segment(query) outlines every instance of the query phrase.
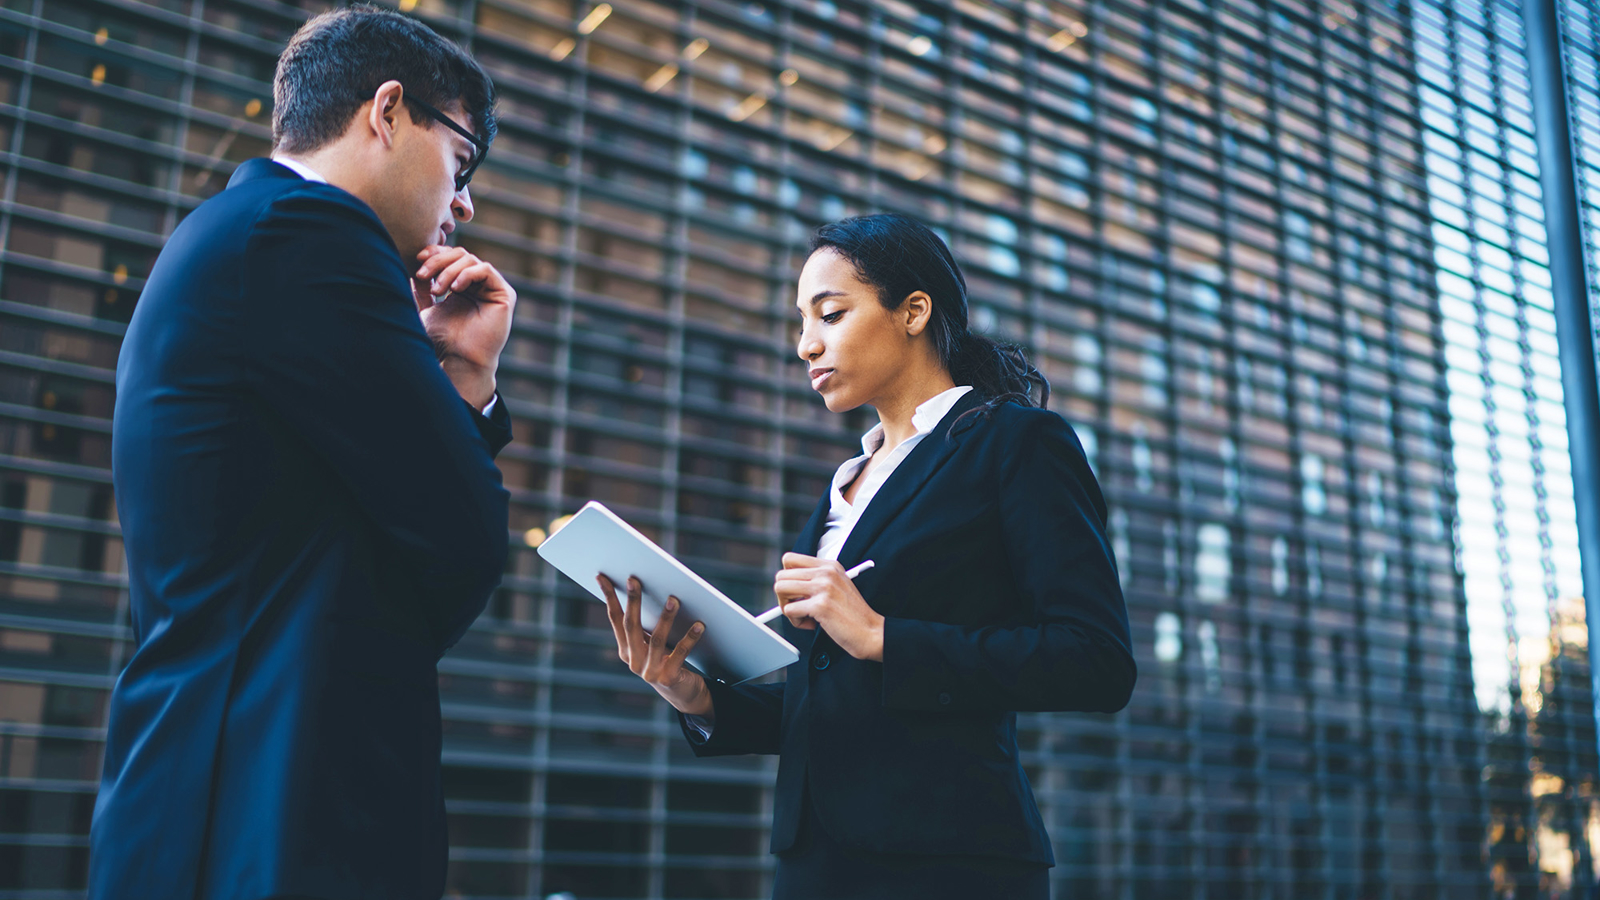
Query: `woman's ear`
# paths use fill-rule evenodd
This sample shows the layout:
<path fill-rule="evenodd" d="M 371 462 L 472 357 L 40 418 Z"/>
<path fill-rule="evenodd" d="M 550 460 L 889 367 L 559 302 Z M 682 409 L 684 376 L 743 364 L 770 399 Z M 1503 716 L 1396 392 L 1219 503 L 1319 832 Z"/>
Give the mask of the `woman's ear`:
<path fill-rule="evenodd" d="M 916 291 L 909 295 L 902 305 L 902 310 L 905 316 L 907 335 L 913 337 L 920 335 L 927 327 L 931 319 L 933 308 L 932 297 L 923 291 Z"/>

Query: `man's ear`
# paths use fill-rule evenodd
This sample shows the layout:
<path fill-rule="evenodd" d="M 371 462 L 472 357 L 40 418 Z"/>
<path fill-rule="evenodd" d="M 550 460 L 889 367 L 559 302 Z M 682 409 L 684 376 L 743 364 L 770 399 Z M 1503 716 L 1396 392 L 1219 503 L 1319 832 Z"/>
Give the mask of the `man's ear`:
<path fill-rule="evenodd" d="M 386 148 L 392 148 L 398 126 L 398 119 L 402 112 L 403 86 L 396 80 L 389 80 L 380 85 L 375 92 L 367 116 L 369 129 Z"/>
<path fill-rule="evenodd" d="M 901 309 L 906 318 L 906 329 L 908 335 L 914 337 L 921 334 L 927 327 L 931 319 L 933 308 L 932 297 L 923 291 L 916 291 L 909 295 L 903 304 Z"/>

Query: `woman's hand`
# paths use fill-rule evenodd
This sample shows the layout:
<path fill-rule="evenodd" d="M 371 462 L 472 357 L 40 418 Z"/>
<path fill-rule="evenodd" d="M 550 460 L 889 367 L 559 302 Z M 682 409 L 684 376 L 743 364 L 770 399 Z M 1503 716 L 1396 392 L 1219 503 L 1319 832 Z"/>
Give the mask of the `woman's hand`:
<path fill-rule="evenodd" d="M 603 574 L 598 579 L 605 597 L 608 615 L 618 646 L 618 655 L 632 672 L 647 682 L 676 709 L 683 713 L 711 718 L 713 714 L 711 695 L 703 677 L 684 665 L 686 657 L 704 633 L 703 623 L 695 622 L 675 647 L 668 651 L 664 644 L 680 605 L 676 597 L 669 597 L 653 632 L 646 632 L 641 625 L 642 585 L 637 578 L 630 577 L 628 584 L 628 606 L 625 612 L 621 607 L 612 582 Z"/>
<path fill-rule="evenodd" d="M 783 558 L 784 569 L 775 575 L 774 591 L 786 617 L 798 628 L 813 629 L 820 625 L 841 648 L 855 658 L 881 662 L 883 658 L 884 617 L 869 606 L 839 563 L 795 553 L 786 553 Z"/>

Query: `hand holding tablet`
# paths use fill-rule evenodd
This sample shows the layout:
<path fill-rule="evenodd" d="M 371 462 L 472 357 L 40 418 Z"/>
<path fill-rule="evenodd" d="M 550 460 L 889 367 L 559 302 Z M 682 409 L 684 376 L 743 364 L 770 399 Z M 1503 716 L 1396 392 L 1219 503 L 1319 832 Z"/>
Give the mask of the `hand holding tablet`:
<path fill-rule="evenodd" d="M 684 636 L 669 649 L 666 640 L 680 606 L 675 597 L 669 597 L 654 630 L 646 632 L 640 622 L 642 585 L 636 577 L 628 580 L 626 610 L 616 596 L 616 587 L 606 575 L 599 575 L 597 580 L 605 597 L 608 618 L 617 646 L 619 657 L 634 674 L 646 682 L 675 708 L 684 713 L 708 718 L 714 715 L 714 703 L 705 677 L 687 665 L 686 659 L 704 632 L 704 625 L 698 622 L 691 625 Z"/>
<path fill-rule="evenodd" d="M 539 555 L 603 602 L 607 598 L 598 579 L 603 574 L 614 586 L 628 586 L 630 577 L 639 580 L 637 615 L 640 625 L 653 636 L 669 597 L 678 599 L 680 606 L 670 618 L 662 642 L 675 648 L 695 622 L 703 623 L 704 631 L 687 651 L 686 662 L 702 673 L 732 683 L 750 680 L 799 660 L 796 648 L 600 503 L 590 502 L 538 548 Z"/>

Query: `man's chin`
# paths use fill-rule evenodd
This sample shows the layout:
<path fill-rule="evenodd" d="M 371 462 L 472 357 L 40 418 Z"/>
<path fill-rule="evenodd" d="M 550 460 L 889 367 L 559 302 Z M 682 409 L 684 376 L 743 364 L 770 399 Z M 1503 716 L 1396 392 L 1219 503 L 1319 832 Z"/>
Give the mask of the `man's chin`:
<path fill-rule="evenodd" d="M 446 245 L 442 229 L 434 228 L 433 230 L 419 234 L 414 234 L 412 238 L 404 243 L 396 241 L 402 254 L 407 254 L 409 245 L 409 260 L 414 261 L 423 250 Z"/>

